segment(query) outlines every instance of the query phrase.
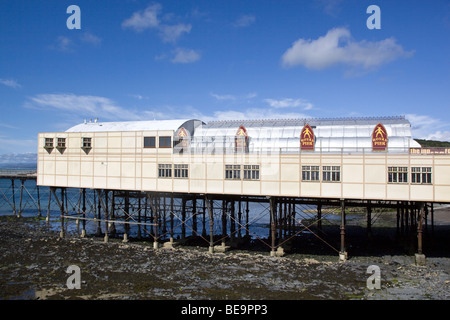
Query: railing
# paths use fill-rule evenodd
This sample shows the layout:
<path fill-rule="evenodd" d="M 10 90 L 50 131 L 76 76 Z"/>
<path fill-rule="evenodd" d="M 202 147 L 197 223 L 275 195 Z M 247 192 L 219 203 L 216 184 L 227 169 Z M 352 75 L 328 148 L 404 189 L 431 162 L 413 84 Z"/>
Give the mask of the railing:
<path fill-rule="evenodd" d="M 0 176 L 25 176 L 36 175 L 37 171 L 32 169 L 0 169 Z"/>
<path fill-rule="evenodd" d="M 435 147 L 431 148 L 420 148 L 398 147 L 389 147 L 384 151 L 375 151 L 370 147 L 317 147 L 313 150 L 301 150 L 300 147 L 268 147 L 256 148 L 250 147 L 246 149 L 244 148 L 237 148 L 233 146 L 223 146 L 219 147 L 215 146 L 202 146 L 180 147 L 175 146 L 173 149 L 173 154 L 204 154 L 208 155 L 233 154 L 252 154 L 256 155 L 287 154 L 351 154 L 374 155 L 394 154 L 417 155 L 450 155 L 450 148 L 439 148 Z"/>

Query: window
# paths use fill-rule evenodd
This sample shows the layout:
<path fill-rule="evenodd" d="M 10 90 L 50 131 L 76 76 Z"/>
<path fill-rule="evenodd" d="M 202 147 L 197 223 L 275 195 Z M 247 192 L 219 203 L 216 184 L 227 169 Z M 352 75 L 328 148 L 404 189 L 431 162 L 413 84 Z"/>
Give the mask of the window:
<path fill-rule="evenodd" d="M 408 168 L 406 167 L 388 167 L 388 182 L 391 183 L 406 183 L 409 181 L 407 180 L 408 174 Z"/>
<path fill-rule="evenodd" d="M 163 178 L 171 178 L 172 176 L 172 165 L 170 164 L 158 164 L 158 177 Z"/>
<path fill-rule="evenodd" d="M 162 148 L 171 148 L 171 137 L 169 136 L 162 136 L 160 137 L 159 138 L 159 147 Z"/>
<path fill-rule="evenodd" d="M 44 148 L 53 148 L 53 138 L 45 138 L 45 141 Z"/>
<path fill-rule="evenodd" d="M 82 140 L 82 148 L 86 149 L 90 149 L 92 146 L 92 138 L 88 137 L 83 137 Z"/>
<path fill-rule="evenodd" d="M 156 146 L 156 137 L 144 137 L 144 148 L 155 148 Z"/>
<path fill-rule="evenodd" d="M 240 179 L 241 177 L 241 165 L 225 165 L 225 179 Z"/>
<path fill-rule="evenodd" d="M 432 182 L 432 178 L 431 167 L 411 167 L 411 181 L 412 183 L 421 184 L 431 184 Z"/>
<path fill-rule="evenodd" d="M 302 166 L 302 181 L 319 181 L 319 166 Z"/>
<path fill-rule="evenodd" d="M 243 179 L 246 180 L 259 180 L 259 165 L 244 165 L 244 170 L 243 175 L 244 173 Z"/>
<path fill-rule="evenodd" d="M 57 141 L 57 148 L 61 148 L 62 149 L 66 148 L 66 138 L 58 138 Z"/>
<path fill-rule="evenodd" d="M 339 182 L 340 180 L 340 166 L 323 166 L 323 181 L 334 182 Z"/>
<path fill-rule="evenodd" d="M 188 178 L 188 164 L 174 164 L 174 177 L 177 178 Z"/>

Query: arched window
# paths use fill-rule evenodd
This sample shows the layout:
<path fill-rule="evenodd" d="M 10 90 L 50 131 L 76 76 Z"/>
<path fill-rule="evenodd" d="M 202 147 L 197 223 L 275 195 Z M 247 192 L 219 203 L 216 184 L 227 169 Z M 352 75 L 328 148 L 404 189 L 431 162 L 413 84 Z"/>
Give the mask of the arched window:
<path fill-rule="evenodd" d="M 235 137 L 235 152 L 243 152 L 248 153 L 249 148 L 248 147 L 248 135 L 247 131 L 244 126 L 241 125 L 237 131 Z"/>

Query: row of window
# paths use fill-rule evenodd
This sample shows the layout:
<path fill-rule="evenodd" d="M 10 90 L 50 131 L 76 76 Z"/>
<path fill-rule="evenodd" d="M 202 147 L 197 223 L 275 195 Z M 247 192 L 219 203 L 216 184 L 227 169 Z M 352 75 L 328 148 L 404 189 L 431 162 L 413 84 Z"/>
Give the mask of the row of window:
<path fill-rule="evenodd" d="M 159 148 L 171 148 L 171 136 L 159 136 Z M 144 148 L 156 148 L 156 137 L 144 137 Z M 82 148 L 92 148 L 92 138 L 88 137 L 82 137 Z M 57 138 L 56 148 L 62 149 L 66 149 L 66 138 Z M 45 138 L 45 142 L 44 146 L 46 149 L 50 149 L 54 148 L 54 138 Z"/>
<path fill-rule="evenodd" d="M 322 181 L 331 182 L 340 182 L 341 178 L 341 173 L 340 166 L 322 166 Z M 319 166 L 302 166 L 302 181 L 319 181 L 320 177 L 320 171 Z"/>
<path fill-rule="evenodd" d="M 230 180 L 240 180 L 242 176 L 244 180 L 259 180 L 260 178 L 260 166 L 258 165 L 243 165 L 243 171 L 242 169 L 242 165 L 225 165 L 225 179 Z"/>
<path fill-rule="evenodd" d="M 418 184 L 432 184 L 432 172 L 431 167 L 411 167 L 411 183 Z M 388 183 L 408 183 L 408 178 L 409 176 L 408 171 L 408 167 L 388 167 Z"/>
<path fill-rule="evenodd" d="M 92 146 L 92 138 L 88 137 L 83 137 L 82 140 L 82 148 L 91 148 Z M 57 138 L 57 141 L 56 148 L 61 149 L 65 149 L 66 147 L 66 138 Z M 52 138 L 45 138 L 45 142 L 44 146 L 46 149 L 50 149 L 54 148 L 54 139 Z"/>
<path fill-rule="evenodd" d="M 189 178 L 188 168 L 188 164 L 174 164 L 173 167 L 174 178 Z M 158 164 L 158 177 L 161 178 L 171 178 L 172 176 L 172 164 Z"/>
<path fill-rule="evenodd" d="M 431 167 L 411 167 L 411 183 L 418 184 L 432 184 L 432 173 Z M 388 183 L 408 183 L 408 167 L 388 167 Z M 322 166 L 322 181 L 335 182 L 339 182 L 341 178 L 340 166 Z M 320 177 L 320 170 L 319 166 L 302 166 L 302 181 L 319 181 Z"/>
<path fill-rule="evenodd" d="M 171 148 L 172 146 L 171 137 L 169 136 L 160 136 L 159 139 L 159 148 Z M 156 138 L 155 136 L 152 136 L 148 137 L 144 137 L 144 148 L 156 148 Z"/>

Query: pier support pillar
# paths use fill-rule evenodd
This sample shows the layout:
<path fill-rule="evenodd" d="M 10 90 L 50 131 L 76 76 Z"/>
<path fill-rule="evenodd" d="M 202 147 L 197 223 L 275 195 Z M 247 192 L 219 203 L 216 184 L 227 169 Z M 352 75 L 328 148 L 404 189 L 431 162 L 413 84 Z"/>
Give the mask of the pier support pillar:
<path fill-rule="evenodd" d="M 367 207 L 367 217 L 366 215 L 367 223 L 367 235 L 368 239 L 372 239 L 372 209 L 370 201 L 369 200 Z"/>
<path fill-rule="evenodd" d="M 417 265 L 426 265 L 425 256 L 423 253 L 423 221 L 425 212 L 423 203 L 421 203 L 419 207 L 419 217 L 417 227 L 418 248 L 418 252 L 415 255 L 416 266 Z"/>
<path fill-rule="evenodd" d="M 213 254 L 214 252 L 214 245 L 213 226 L 213 207 L 211 203 L 209 201 L 208 197 L 205 195 L 204 201 L 206 202 L 206 206 L 209 214 L 210 235 L 209 252 L 209 253 Z"/>
<path fill-rule="evenodd" d="M 85 230 L 86 222 L 86 190 L 84 187 L 82 190 L 82 216 L 83 218 L 82 223 L 82 227 L 81 236 L 83 239 L 86 235 L 86 228 Z"/>
<path fill-rule="evenodd" d="M 340 244 L 339 261 L 345 261 L 348 259 L 348 255 L 346 251 L 345 244 L 345 201 L 341 199 L 341 217 L 340 236 Z"/>
<path fill-rule="evenodd" d="M 272 197 L 270 197 L 270 206 L 271 226 L 271 249 L 270 256 L 276 256 L 275 246 L 276 240 L 276 226 L 275 222 L 276 212 L 276 202 L 274 198 Z"/>

